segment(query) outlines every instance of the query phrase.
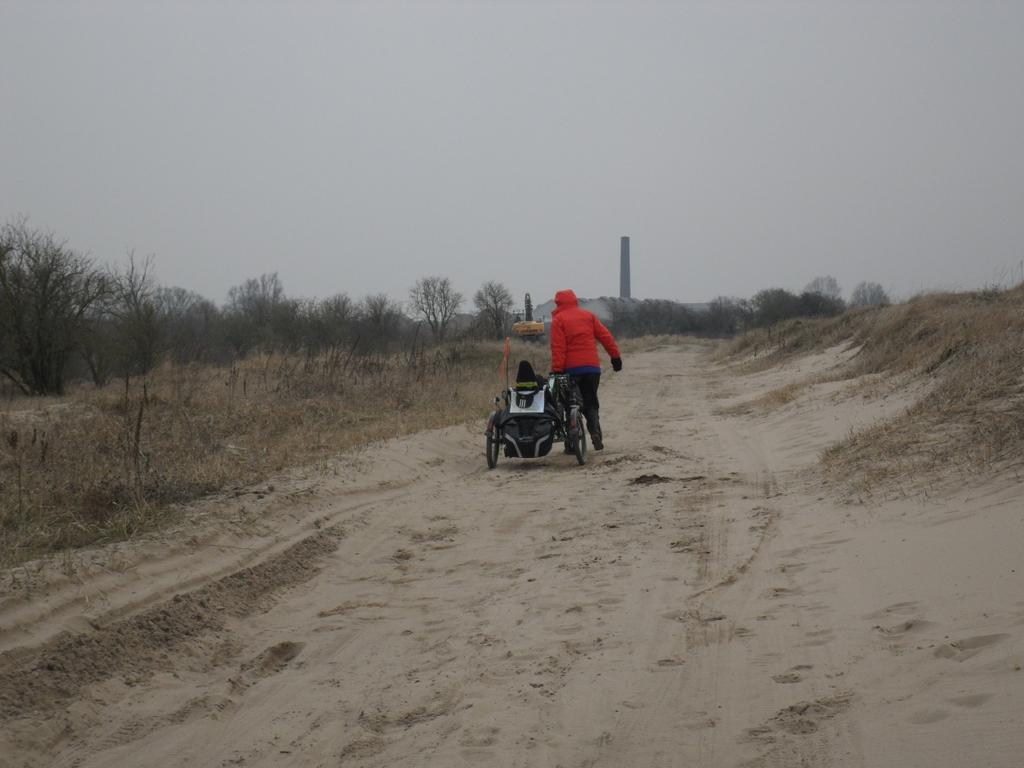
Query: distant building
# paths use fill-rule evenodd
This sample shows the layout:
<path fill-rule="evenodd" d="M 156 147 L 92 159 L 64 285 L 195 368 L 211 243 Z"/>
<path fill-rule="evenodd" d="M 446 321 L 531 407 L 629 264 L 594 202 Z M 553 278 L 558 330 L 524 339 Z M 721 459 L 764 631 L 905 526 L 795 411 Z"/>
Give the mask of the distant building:
<path fill-rule="evenodd" d="M 667 304 L 685 308 L 692 312 L 706 312 L 710 305 L 706 303 L 684 303 L 663 299 L 637 299 L 631 297 L 631 279 L 630 236 L 621 236 L 620 241 L 620 297 L 578 298 L 579 306 L 593 313 L 606 324 L 613 321 L 616 309 L 637 308 L 646 306 L 650 309 L 665 308 Z M 553 299 L 534 306 L 534 318 L 549 325 L 552 314 L 557 307 Z"/>

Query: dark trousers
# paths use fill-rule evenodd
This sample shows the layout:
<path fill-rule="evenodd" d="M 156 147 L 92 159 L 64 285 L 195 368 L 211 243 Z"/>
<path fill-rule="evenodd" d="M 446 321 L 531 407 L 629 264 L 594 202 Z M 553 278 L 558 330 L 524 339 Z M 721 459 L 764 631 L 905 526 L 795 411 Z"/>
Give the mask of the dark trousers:
<path fill-rule="evenodd" d="M 592 438 L 602 436 L 599 415 L 599 408 L 598 391 L 601 373 L 587 373 L 585 374 L 573 374 L 572 378 L 579 390 L 582 400 L 582 410 L 586 420 L 588 431 Z"/>

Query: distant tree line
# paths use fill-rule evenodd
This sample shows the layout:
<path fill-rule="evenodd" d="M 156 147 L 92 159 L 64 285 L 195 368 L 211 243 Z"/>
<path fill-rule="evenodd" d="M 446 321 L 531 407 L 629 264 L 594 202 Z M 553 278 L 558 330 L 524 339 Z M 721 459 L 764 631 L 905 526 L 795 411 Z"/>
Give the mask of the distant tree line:
<path fill-rule="evenodd" d="M 222 306 L 188 289 L 158 285 L 152 259 L 128 254 L 123 264 L 109 267 L 75 250 L 54 234 L 31 227 L 23 217 L 0 226 L 0 378 L 16 390 L 29 395 L 61 394 L 71 379 L 87 379 L 99 386 L 119 377 L 144 375 L 165 360 L 181 363 L 224 363 L 255 354 L 275 353 L 358 356 L 384 354 L 454 338 L 484 339 L 504 337 L 511 323 L 513 300 L 506 286 L 494 281 L 485 282 L 471 299 L 476 312 L 459 314 L 465 300 L 446 277 L 430 276 L 418 279 L 412 286 L 405 306 L 380 292 L 356 300 L 344 293 L 313 299 L 289 297 L 277 273 L 264 274 L 231 287 Z"/>
<path fill-rule="evenodd" d="M 249 279 L 231 288 L 222 306 L 185 288 L 160 286 L 155 279 L 153 259 L 128 254 L 123 264 L 112 267 L 99 264 L 50 233 L 29 227 L 24 218 L 0 226 L 0 376 L 18 391 L 30 395 L 61 394 L 70 379 L 89 379 L 98 386 L 119 377 L 144 375 L 166 359 L 178 363 L 226 363 L 249 355 L 275 353 L 348 356 L 384 354 L 452 339 L 499 339 L 510 333 L 514 301 L 507 287 L 496 281 L 485 281 L 472 297 L 472 312 L 459 313 L 465 299 L 444 276 L 427 276 L 414 281 L 404 306 L 381 292 L 355 300 L 343 292 L 326 298 L 302 299 L 288 296 L 276 272 Z M 836 315 L 847 308 L 834 277 L 815 278 L 799 295 L 778 287 L 757 292 L 751 299 L 718 297 L 702 312 L 672 301 L 633 301 L 610 300 L 612 329 L 619 335 L 674 334 L 730 335 L 790 318 Z M 851 294 L 850 307 L 888 304 L 886 292 L 876 283 L 860 283 Z"/>
<path fill-rule="evenodd" d="M 609 300 L 612 317 L 610 323 L 616 334 L 627 336 L 691 333 L 700 335 L 730 336 L 751 328 L 768 327 L 784 320 L 800 317 L 826 317 L 838 315 L 850 308 L 889 305 L 889 298 L 880 284 L 869 282 L 861 282 L 854 288 L 849 302 L 844 301 L 839 284 L 833 276 L 816 277 L 798 294 L 782 288 L 771 288 L 758 291 L 752 298 L 718 297 L 711 302 L 705 311 L 696 311 L 676 302 L 655 300 L 635 301 Z"/>

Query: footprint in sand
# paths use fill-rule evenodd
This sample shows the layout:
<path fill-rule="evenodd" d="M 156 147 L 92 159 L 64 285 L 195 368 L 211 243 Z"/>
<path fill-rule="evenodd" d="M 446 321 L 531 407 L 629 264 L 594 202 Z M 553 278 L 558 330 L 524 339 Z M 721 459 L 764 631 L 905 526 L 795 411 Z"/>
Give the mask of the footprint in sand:
<path fill-rule="evenodd" d="M 666 658 L 660 659 L 656 662 L 656 666 L 660 668 L 672 668 L 681 666 L 685 664 L 685 660 L 677 657 Z"/>
<path fill-rule="evenodd" d="M 789 563 L 784 563 L 777 567 L 777 571 L 781 573 L 795 573 L 803 570 L 807 568 L 807 564 L 802 562 L 787 562 Z"/>
<path fill-rule="evenodd" d="M 241 674 L 236 678 L 231 680 L 233 690 L 242 691 L 261 679 L 278 673 L 284 670 L 292 660 L 296 658 L 305 646 L 306 643 L 285 641 L 271 646 L 252 659 L 242 664 L 240 668 Z"/>
<path fill-rule="evenodd" d="M 1003 641 L 1011 635 L 1003 633 L 974 636 L 944 644 L 935 649 L 934 654 L 936 658 L 952 659 L 958 662 L 962 662 L 978 654 L 988 647 Z"/>
<path fill-rule="evenodd" d="M 340 755 L 343 763 L 349 759 L 368 758 L 383 752 L 387 745 L 383 738 L 374 735 L 373 737 L 357 739 L 349 743 L 342 751 Z"/>
<path fill-rule="evenodd" d="M 866 620 L 877 620 L 884 619 L 893 615 L 906 615 L 918 612 L 918 603 L 911 601 L 904 601 L 895 603 L 867 614 L 862 617 Z"/>
<path fill-rule="evenodd" d="M 576 634 L 583 630 L 583 626 L 580 624 L 573 624 L 569 625 L 557 626 L 548 628 L 548 631 L 560 636 L 567 636 Z"/>
<path fill-rule="evenodd" d="M 793 672 L 789 672 L 787 673 L 777 674 L 772 677 L 774 682 L 782 684 L 790 684 L 802 681 L 802 676 Z"/>
<path fill-rule="evenodd" d="M 687 730 L 696 731 L 708 729 L 717 727 L 718 719 L 712 716 L 707 711 L 702 710 L 684 714 L 680 723 L 683 728 Z"/>
<path fill-rule="evenodd" d="M 306 643 L 289 641 L 285 641 L 269 647 L 246 666 L 256 674 L 268 675 L 280 672 L 291 661 L 298 656 L 304 647 Z"/>
<path fill-rule="evenodd" d="M 938 709 L 926 709 L 913 713 L 909 718 L 910 722 L 916 724 L 929 724 L 941 721 L 949 717 L 949 713 L 944 710 Z"/>
<path fill-rule="evenodd" d="M 987 693 L 980 693 L 954 697 L 947 700 L 957 706 L 967 708 L 975 708 L 983 705 L 993 697 L 993 694 Z"/>
<path fill-rule="evenodd" d="M 798 588 L 775 587 L 768 590 L 764 593 L 764 597 L 771 599 L 781 599 L 802 594 L 802 590 Z"/>
<path fill-rule="evenodd" d="M 464 730 L 459 741 L 460 746 L 467 747 L 481 748 L 493 746 L 497 741 L 497 737 L 501 730 L 497 727 L 472 727 Z"/>
<path fill-rule="evenodd" d="M 893 638 L 919 634 L 936 625 L 932 622 L 921 618 L 912 618 L 890 626 L 874 625 L 874 629 L 885 636 Z"/>
<path fill-rule="evenodd" d="M 829 644 L 833 640 L 834 634 L 831 629 L 823 629 L 807 632 L 805 636 L 810 639 L 808 639 L 798 645 L 802 647 L 816 647 Z"/>
<path fill-rule="evenodd" d="M 779 731 L 796 736 L 810 735 L 818 731 L 820 723 L 843 714 L 849 707 L 852 698 L 846 693 L 809 702 L 800 702 L 780 710 L 767 722 L 761 726 L 747 730 L 746 734 L 747 738 L 770 743 L 775 740 L 775 732 Z"/>

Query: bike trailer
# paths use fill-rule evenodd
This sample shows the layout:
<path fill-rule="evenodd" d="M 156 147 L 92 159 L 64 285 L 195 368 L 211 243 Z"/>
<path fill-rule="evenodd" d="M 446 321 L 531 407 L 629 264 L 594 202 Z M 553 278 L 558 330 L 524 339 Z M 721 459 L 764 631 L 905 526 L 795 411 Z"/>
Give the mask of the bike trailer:
<path fill-rule="evenodd" d="M 564 442 L 568 451 L 574 453 L 579 463 L 584 465 L 586 456 L 586 443 L 580 424 L 579 405 L 573 392 L 571 380 L 563 374 L 546 379 L 537 376 L 528 361 L 521 361 L 515 385 L 507 389 L 500 398 L 495 399 L 496 406 L 504 401 L 505 408 L 492 412 L 485 429 L 487 467 L 494 469 L 501 451 L 507 458 L 530 459 L 546 456 L 555 444 Z"/>

